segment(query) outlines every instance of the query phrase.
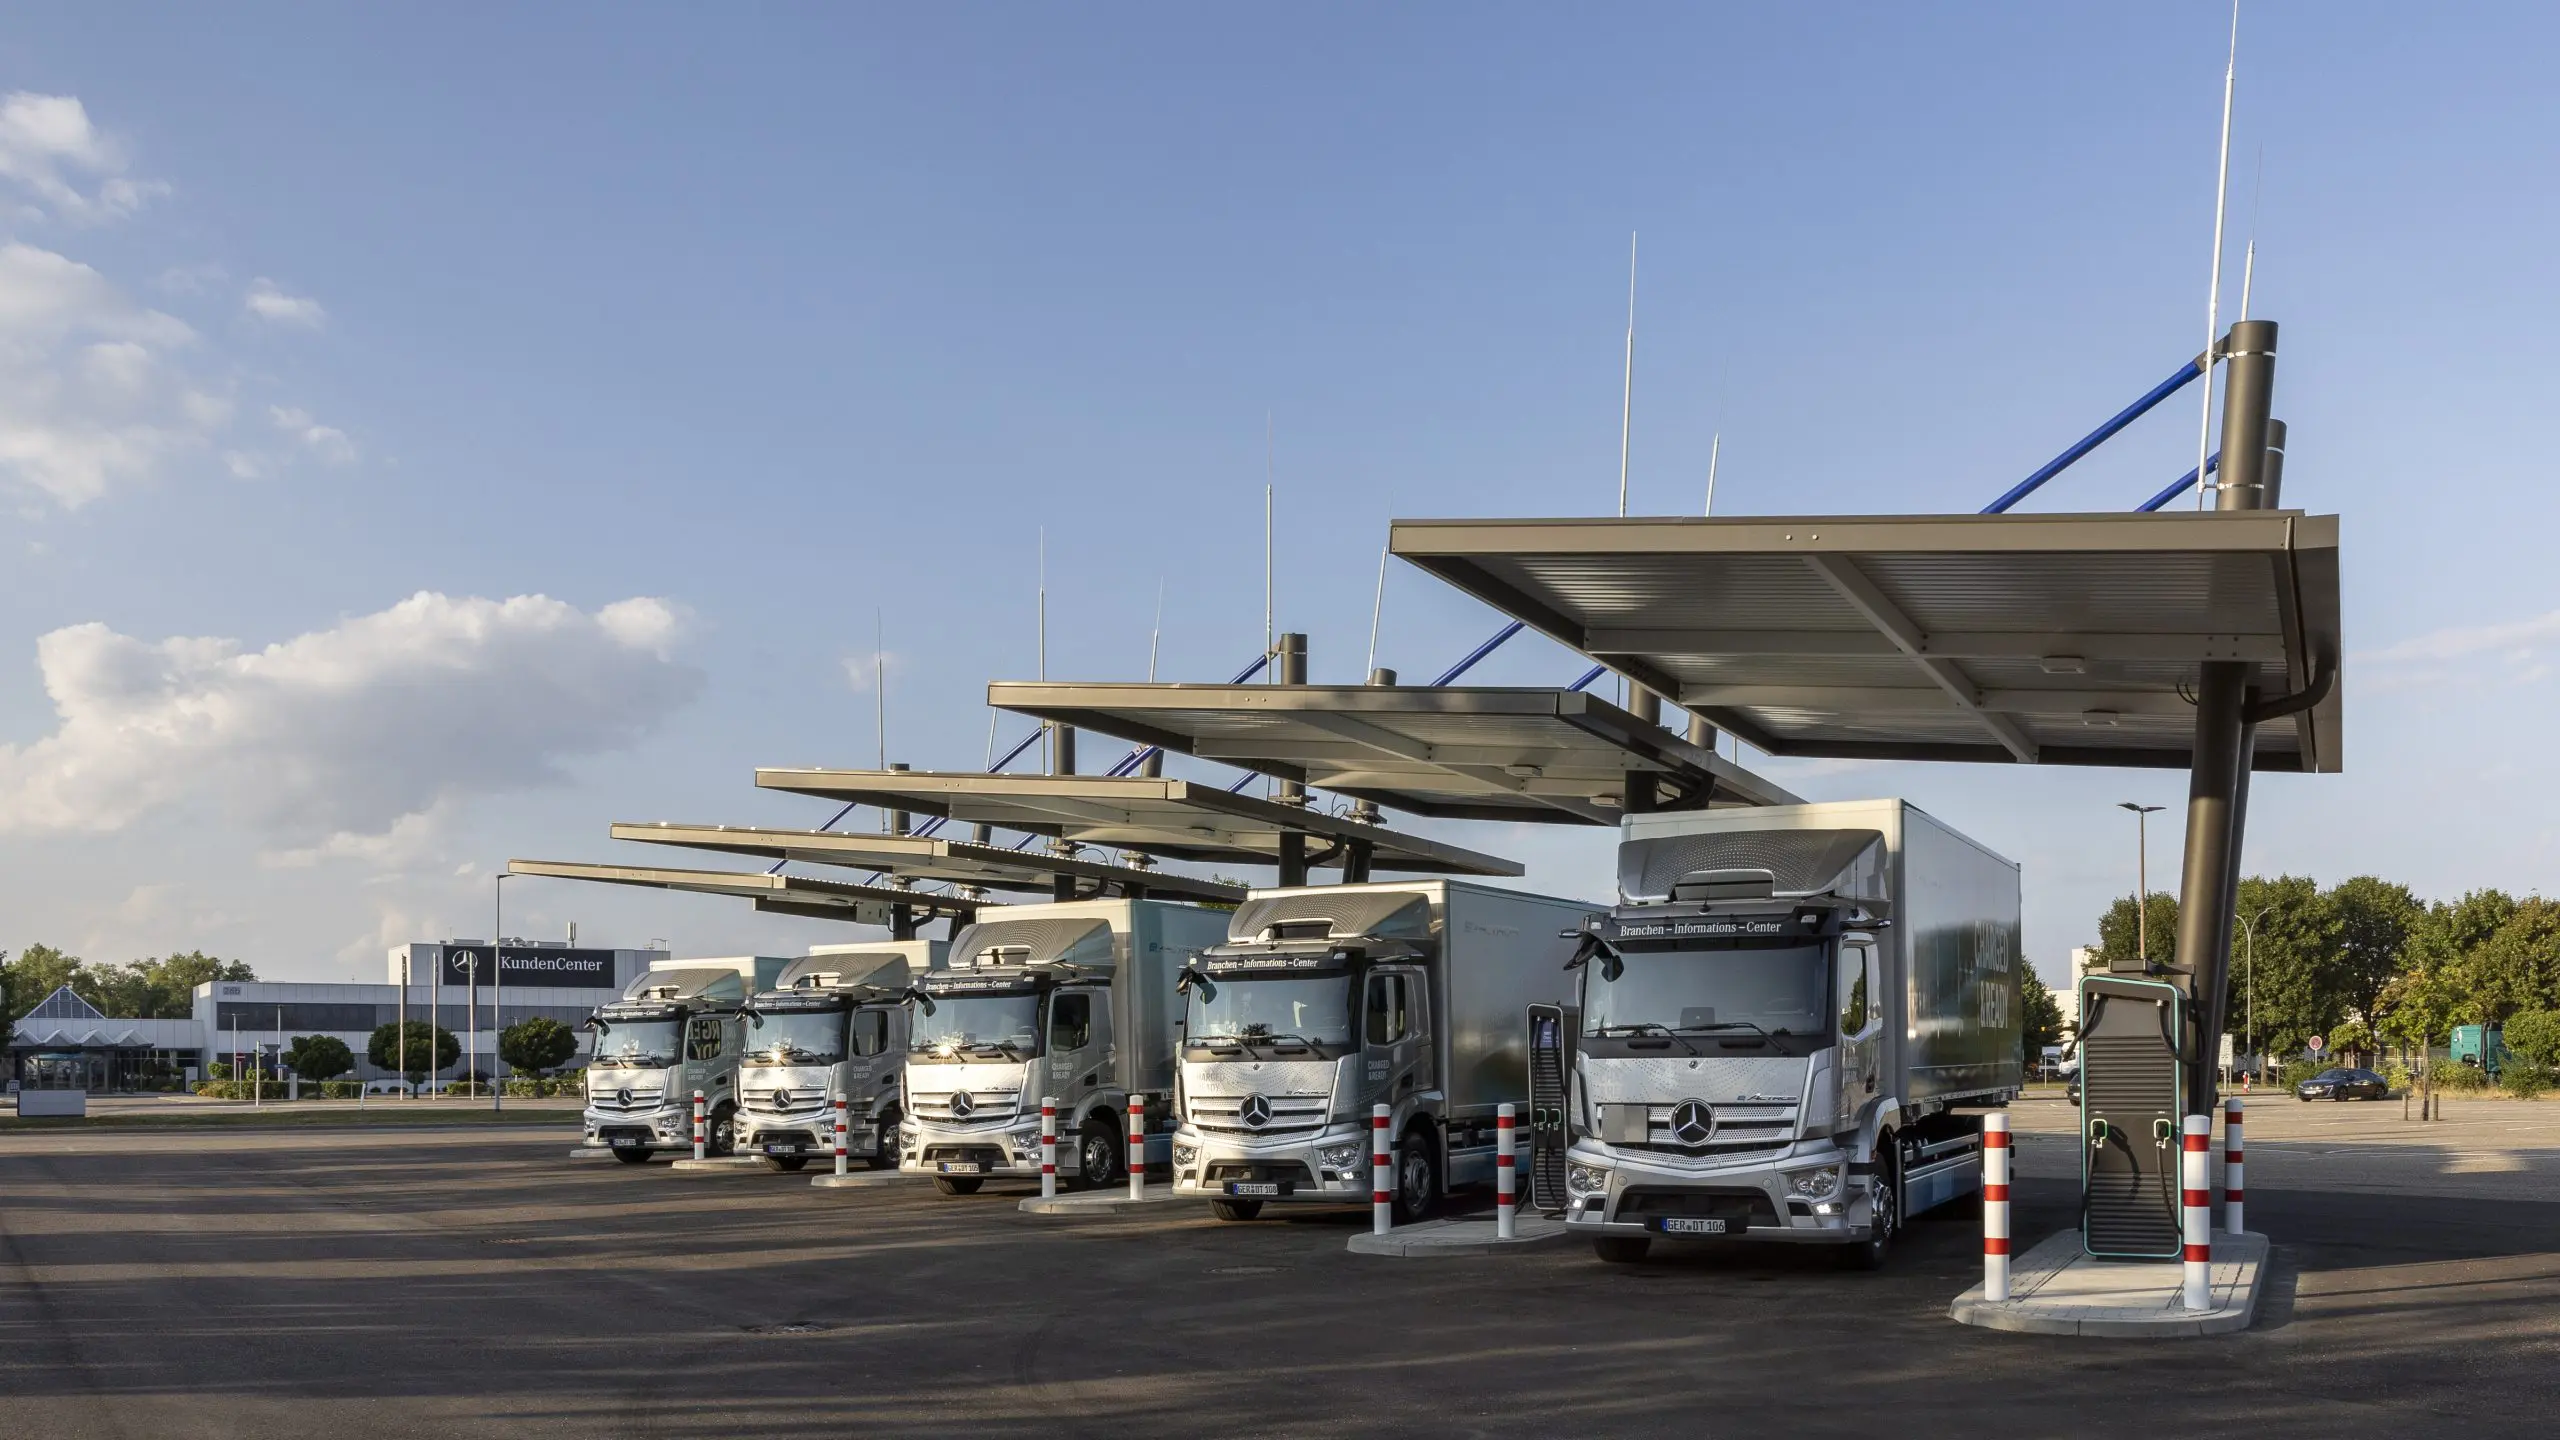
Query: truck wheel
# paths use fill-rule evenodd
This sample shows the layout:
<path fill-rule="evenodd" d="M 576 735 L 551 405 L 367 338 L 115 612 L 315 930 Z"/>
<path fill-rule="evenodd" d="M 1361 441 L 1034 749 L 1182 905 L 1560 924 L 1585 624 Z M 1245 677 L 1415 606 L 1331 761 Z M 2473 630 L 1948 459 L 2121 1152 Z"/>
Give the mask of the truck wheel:
<path fill-rule="evenodd" d="M 623 1163 L 633 1165 L 643 1164 L 650 1159 L 651 1153 L 648 1149 L 618 1148 L 611 1152 L 617 1160 Z"/>
<path fill-rule="evenodd" d="M 711 1156 L 726 1157 L 734 1153 L 736 1133 L 735 1112 L 732 1107 L 722 1106 L 712 1117 L 707 1138 L 706 1153 Z"/>
<path fill-rule="evenodd" d="M 1888 1136 L 1879 1141 L 1870 1190 L 1871 1214 L 1868 1237 L 1849 1246 L 1844 1258 L 1850 1268 L 1866 1271 L 1881 1270 L 1885 1264 L 1902 1220 L 1902 1201 L 1898 1186 L 1898 1171 L 1892 1137 Z"/>
<path fill-rule="evenodd" d="M 1126 1178 L 1122 1163 L 1125 1141 L 1108 1125 L 1089 1122 L 1079 1133 L 1078 1153 L 1081 1184 L 1086 1188 L 1104 1188 Z"/>
<path fill-rule="evenodd" d="M 1221 1221 L 1232 1222 L 1242 1222 L 1255 1220 L 1263 1210 L 1262 1200 L 1217 1198 L 1211 1201 L 1210 1206 L 1213 1216 Z"/>
<path fill-rule="evenodd" d="M 1407 1134 L 1395 1157 L 1395 1188 L 1392 1199 L 1393 1223 L 1400 1226 L 1416 1223 L 1427 1216 L 1438 1201 L 1440 1193 L 1437 1156 L 1429 1128 L 1419 1128 Z"/>
<path fill-rule="evenodd" d="M 764 1161 L 767 1168 L 779 1172 L 796 1172 L 802 1170 L 807 1163 L 807 1156 L 765 1156 Z"/>
<path fill-rule="evenodd" d="M 1629 1236 L 1601 1236 L 1594 1239 L 1594 1250 L 1598 1259 L 1606 1263 L 1626 1265 L 1641 1263 L 1649 1253 L 1650 1243 L 1649 1238 Z"/>
<path fill-rule="evenodd" d="M 874 1151 L 866 1160 L 867 1167 L 874 1170 L 893 1168 L 897 1162 L 896 1148 L 899 1117 L 894 1111 L 882 1118 L 876 1130 Z"/>
<path fill-rule="evenodd" d="M 934 1181 L 937 1190 L 942 1194 L 948 1196 L 970 1195 L 978 1192 L 983 1184 L 983 1177 L 961 1177 L 935 1176 Z"/>

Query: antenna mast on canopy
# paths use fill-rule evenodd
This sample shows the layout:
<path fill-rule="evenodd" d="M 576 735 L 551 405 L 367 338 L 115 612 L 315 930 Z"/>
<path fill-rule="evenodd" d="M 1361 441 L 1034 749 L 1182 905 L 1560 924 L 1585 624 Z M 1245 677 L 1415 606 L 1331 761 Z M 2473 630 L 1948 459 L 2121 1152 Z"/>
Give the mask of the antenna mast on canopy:
<path fill-rule="evenodd" d="M 2213 399 L 2210 377 L 2214 348 L 2219 338 L 2219 289 L 2225 231 L 2231 125 L 2236 76 L 2237 31 L 2240 15 L 2240 0 L 2233 0 L 2222 116 L 2211 278 L 2209 285 L 2205 375 L 2199 437 L 2198 484 L 2198 508 L 2206 508 L 2206 491 L 2219 486 L 2208 479 Z"/>
<path fill-rule="evenodd" d="M 1711 518 L 1720 449 L 1720 432 L 1716 432 L 1711 440 L 1710 467 L 1707 479 L 1705 507 L 1702 513 Z"/>
<path fill-rule="evenodd" d="M 1635 331 L 1637 233 L 1631 230 L 1628 315 L 1625 348 L 1625 374 L 1622 398 L 1621 466 L 1618 499 L 1618 513 L 1621 519 L 1628 514 L 1628 474 L 1631 425 L 1632 374 Z"/>

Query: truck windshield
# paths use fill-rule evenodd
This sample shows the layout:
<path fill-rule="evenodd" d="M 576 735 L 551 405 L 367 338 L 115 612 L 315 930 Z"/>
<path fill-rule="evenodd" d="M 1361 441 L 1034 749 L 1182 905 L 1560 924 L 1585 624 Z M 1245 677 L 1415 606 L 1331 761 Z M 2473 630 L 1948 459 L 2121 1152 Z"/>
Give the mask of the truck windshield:
<path fill-rule="evenodd" d="M 655 1067 L 672 1065 L 680 1050 L 683 1022 L 677 1019 L 633 1020 L 615 1022 L 596 1036 L 592 1064 L 599 1066 Z"/>
<path fill-rule="evenodd" d="M 924 1013 L 921 1003 L 913 1022 L 912 1048 L 917 1052 L 947 1057 L 963 1053 L 994 1051 L 1022 1058 L 1038 1053 L 1038 995 L 1027 991 L 996 995 L 934 996 L 931 1014 Z"/>
<path fill-rule="evenodd" d="M 766 1064 L 831 1065 L 845 1058 L 848 1012 L 840 1009 L 810 1012 L 764 1013 L 761 1028 L 751 1030 L 747 1060 Z"/>
<path fill-rule="evenodd" d="M 1306 978 L 1253 978 L 1217 979 L 1208 987 L 1195 986 L 1191 992 L 1186 1034 L 1193 1040 L 1296 1040 L 1315 1045 L 1348 1046 L 1353 1042 L 1352 989 L 1348 977 L 1340 974 Z"/>
<path fill-rule="evenodd" d="M 1822 944 L 1775 945 L 1709 940 L 1664 947 L 1623 948 L 1614 980 L 1600 957 L 1585 965 L 1583 1035 L 1592 1038 L 1650 1033 L 1809 1036 L 1828 1031 L 1829 948 Z"/>

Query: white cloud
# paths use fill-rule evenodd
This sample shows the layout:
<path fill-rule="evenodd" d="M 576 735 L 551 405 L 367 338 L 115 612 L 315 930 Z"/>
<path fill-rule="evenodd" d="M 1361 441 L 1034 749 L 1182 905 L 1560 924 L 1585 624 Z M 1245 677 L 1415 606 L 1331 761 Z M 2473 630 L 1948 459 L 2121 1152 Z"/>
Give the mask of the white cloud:
<path fill-rule="evenodd" d="M 899 652 L 881 652 L 876 655 L 869 653 L 842 657 L 841 666 L 849 687 L 857 693 L 870 693 L 882 672 L 893 678 L 904 670 L 906 661 Z"/>
<path fill-rule="evenodd" d="M 23 746 L 0 746 L 0 836 L 120 831 L 145 817 L 188 804 L 320 858 L 413 854 L 419 830 L 440 808 L 469 797 L 563 782 L 566 761 L 631 745 L 698 692 L 702 676 L 671 654 L 682 627 L 678 612 L 661 599 L 629 598 L 590 613 L 538 594 L 499 601 L 422 592 L 388 609 L 251 652 L 229 639 L 179 637 L 152 643 L 91 623 L 54 631 L 38 640 L 39 669 L 61 722 L 52 734 Z M 290 848 L 276 853 L 285 865 L 308 862 Z"/>
<path fill-rule="evenodd" d="M 2552 653 L 2560 648 L 2560 609 L 2534 617 L 2486 625 L 2447 627 L 2354 658 L 2375 668 L 2379 690 L 2404 689 L 2461 675 L 2484 681 L 2528 682 L 2550 674 Z"/>
<path fill-rule="evenodd" d="M 139 305 L 92 268 L 36 246 L 0 243 L 0 472 L 69 509 L 94 500 L 113 484 L 150 475 L 174 455 L 201 448 L 228 421 L 232 405 L 175 362 L 197 342 L 193 330 L 172 316 Z"/>
<path fill-rule="evenodd" d="M 308 412 L 294 407 L 276 406 L 270 408 L 270 416 L 276 427 L 294 440 L 300 447 L 327 463 L 338 464 L 348 463 L 355 458 L 355 447 L 343 430 L 317 423 Z"/>
<path fill-rule="evenodd" d="M 309 329 L 319 329 L 326 321 L 326 312 L 319 302 L 308 297 L 290 294 L 277 287 L 273 281 L 261 277 L 253 281 L 244 299 L 244 305 L 248 312 L 261 319 L 276 324 Z"/>
<path fill-rule="evenodd" d="M 148 200 L 168 193 L 166 183 L 128 177 L 128 162 L 121 146 L 98 130 L 77 97 L 14 92 L 0 99 L 0 178 L 14 183 L 33 198 L 28 210 L 84 224 L 117 219 L 133 214 Z M 75 177 L 92 179 L 95 188 L 84 190 Z"/>

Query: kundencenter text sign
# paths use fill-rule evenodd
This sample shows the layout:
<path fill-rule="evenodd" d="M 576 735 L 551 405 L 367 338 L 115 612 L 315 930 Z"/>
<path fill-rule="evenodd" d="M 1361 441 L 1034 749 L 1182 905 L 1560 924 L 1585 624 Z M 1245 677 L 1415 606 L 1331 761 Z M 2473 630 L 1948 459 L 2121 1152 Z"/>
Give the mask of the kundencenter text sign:
<path fill-rule="evenodd" d="M 498 947 L 495 951 L 497 969 L 492 967 L 492 947 L 483 946 L 445 946 L 442 951 L 442 984 L 466 986 L 476 981 L 484 987 L 500 981 L 509 986 L 616 989 L 612 949 L 595 949 Z"/>

